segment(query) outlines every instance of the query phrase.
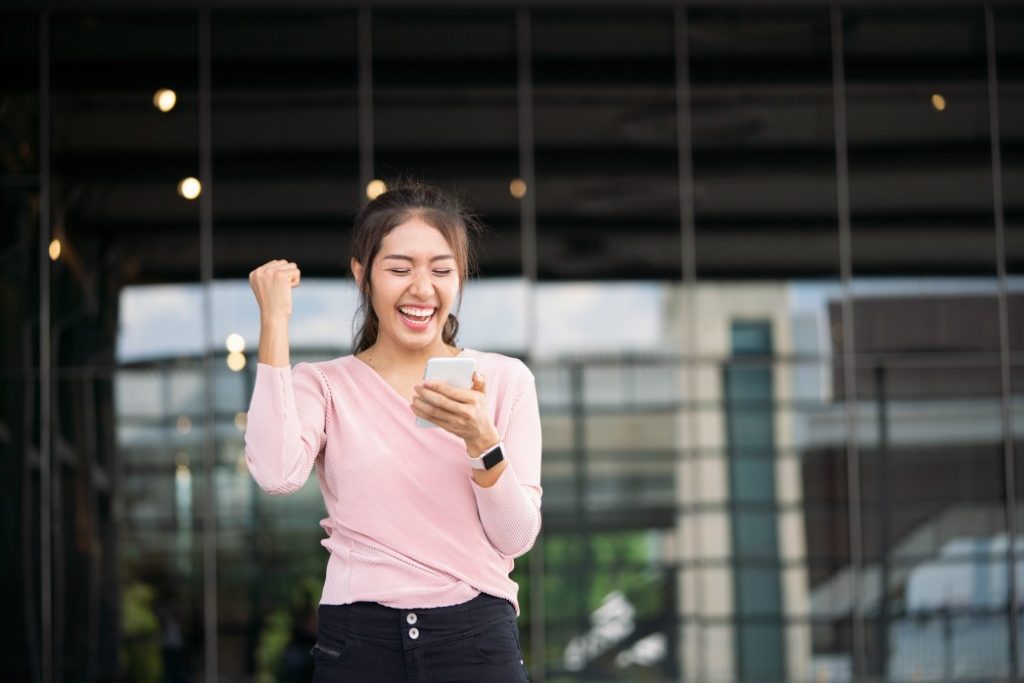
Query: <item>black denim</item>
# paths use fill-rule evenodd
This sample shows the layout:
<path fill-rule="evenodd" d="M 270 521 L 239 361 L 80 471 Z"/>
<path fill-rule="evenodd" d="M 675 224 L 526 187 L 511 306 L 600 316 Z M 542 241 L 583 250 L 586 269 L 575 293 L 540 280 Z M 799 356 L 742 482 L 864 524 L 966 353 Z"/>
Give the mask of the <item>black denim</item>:
<path fill-rule="evenodd" d="M 321 605 L 319 611 L 318 641 L 312 652 L 315 662 L 314 683 L 352 682 L 381 683 L 523 683 L 529 681 L 523 658 L 514 608 L 508 601 L 482 593 L 468 602 L 450 607 L 419 609 L 397 609 L 365 602 L 342 605 Z"/>

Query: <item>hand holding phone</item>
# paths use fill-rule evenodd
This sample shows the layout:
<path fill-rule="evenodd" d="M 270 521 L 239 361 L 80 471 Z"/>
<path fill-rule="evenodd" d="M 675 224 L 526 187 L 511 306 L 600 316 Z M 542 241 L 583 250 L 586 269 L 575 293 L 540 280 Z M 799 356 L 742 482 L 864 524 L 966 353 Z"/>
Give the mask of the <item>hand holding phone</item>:
<path fill-rule="evenodd" d="M 435 357 L 428 359 L 424 375 L 424 381 L 433 381 L 444 382 L 461 389 L 472 389 L 472 381 L 476 363 L 474 358 L 456 357 Z M 416 417 L 416 426 L 426 428 L 437 428 L 437 425 L 421 417 Z"/>

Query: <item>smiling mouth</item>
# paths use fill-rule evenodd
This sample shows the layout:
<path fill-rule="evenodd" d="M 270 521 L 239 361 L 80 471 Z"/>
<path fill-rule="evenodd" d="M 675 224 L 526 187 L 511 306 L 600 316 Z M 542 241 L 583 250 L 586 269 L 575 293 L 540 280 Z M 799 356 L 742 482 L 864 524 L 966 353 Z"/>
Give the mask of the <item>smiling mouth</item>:
<path fill-rule="evenodd" d="M 398 309 L 402 316 L 411 321 L 418 324 L 423 324 L 428 322 L 433 318 L 436 308 L 423 308 L 408 306 L 400 306 Z"/>

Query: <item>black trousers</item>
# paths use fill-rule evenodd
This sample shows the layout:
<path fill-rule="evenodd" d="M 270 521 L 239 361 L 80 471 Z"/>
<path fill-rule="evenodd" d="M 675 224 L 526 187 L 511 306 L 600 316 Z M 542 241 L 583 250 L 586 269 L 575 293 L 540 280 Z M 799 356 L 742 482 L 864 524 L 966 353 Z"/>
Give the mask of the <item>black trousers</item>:
<path fill-rule="evenodd" d="M 484 593 L 467 602 L 456 606 L 421 609 L 397 609 L 366 602 L 343 605 L 320 605 L 319 610 L 318 640 L 312 651 L 315 661 L 314 683 L 356 682 L 381 683 L 521 683 L 529 681 L 523 658 L 514 608 L 508 601 Z"/>

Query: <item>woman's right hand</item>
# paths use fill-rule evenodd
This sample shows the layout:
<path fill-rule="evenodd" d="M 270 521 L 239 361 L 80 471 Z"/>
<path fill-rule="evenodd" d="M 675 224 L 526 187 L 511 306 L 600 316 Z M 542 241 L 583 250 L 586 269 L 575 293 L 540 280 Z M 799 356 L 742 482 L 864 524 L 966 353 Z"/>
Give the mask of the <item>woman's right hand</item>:
<path fill-rule="evenodd" d="M 291 289 L 299 285 L 301 276 L 300 270 L 294 262 L 278 259 L 261 265 L 249 274 L 249 282 L 257 300 L 262 320 L 266 321 L 283 318 L 287 320 L 292 312 L 292 300 Z"/>

